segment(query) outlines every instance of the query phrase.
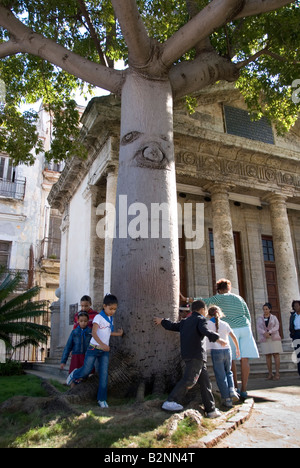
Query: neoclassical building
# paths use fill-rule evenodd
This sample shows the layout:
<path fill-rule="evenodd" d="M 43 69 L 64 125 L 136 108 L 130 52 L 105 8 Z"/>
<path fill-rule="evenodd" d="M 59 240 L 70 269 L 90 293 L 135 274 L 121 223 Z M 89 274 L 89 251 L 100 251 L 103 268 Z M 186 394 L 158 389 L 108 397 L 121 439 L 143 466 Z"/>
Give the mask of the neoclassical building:
<path fill-rule="evenodd" d="M 300 233 L 300 122 L 284 137 L 279 137 L 267 121 L 252 122 L 239 92 L 231 85 L 223 84 L 199 93 L 197 108 L 190 116 L 183 102 L 176 104 L 174 116 L 174 129 L 178 203 L 202 204 L 204 208 L 204 240 L 198 249 L 187 249 L 184 237 L 179 240 L 181 288 L 184 295 L 208 297 L 214 293 L 215 280 L 225 276 L 231 279 L 234 292 L 239 292 L 247 301 L 253 320 L 253 330 L 256 337 L 256 319 L 266 301 L 271 302 L 281 325 L 281 332 L 287 347 L 289 320 L 292 300 L 299 299 Z M 51 207 L 60 211 L 63 217 L 62 230 L 60 274 L 60 298 L 54 322 L 55 345 L 64 346 L 72 326 L 73 316 L 83 294 L 92 296 L 94 309 L 100 307 L 104 293 L 109 292 L 112 240 L 97 236 L 97 226 L 103 213 L 96 209 L 104 202 L 115 203 L 118 168 L 120 113 L 120 102 L 114 95 L 92 99 L 82 117 L 82 138 L 89 150 L 87 160 L 70 159 L 48 198 Z"/>

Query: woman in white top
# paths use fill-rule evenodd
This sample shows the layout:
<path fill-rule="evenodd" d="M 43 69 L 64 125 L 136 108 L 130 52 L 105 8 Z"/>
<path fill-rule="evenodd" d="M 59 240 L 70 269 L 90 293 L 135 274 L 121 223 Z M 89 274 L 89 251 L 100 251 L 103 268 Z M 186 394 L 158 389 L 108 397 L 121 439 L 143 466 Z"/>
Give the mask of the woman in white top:
<path fill-rule="evenodd" d="M 211 306 L 208 311 L 208 327 L 210 331 L 217 332 L 223 340 L 228 343 L 226 347 L 223 347 L 216 343 L 207 343 L 207 350 L 211 350 L 212 361 L 217 384 L 219 389 L 225 406 L 229 408 L 233 406 L 233 400 L 238 401 L 239 397 L 235 389 L 233 375 L 231 368 L 232 368 L 232 355 L 229 337 L 230 336 L 236 348 L 236 356 L 239 357 L 240 353 L 238 341 L 230 326 L 226 322 L 221 320 L 224 315 L 221 309 L 217 306 Z"/>

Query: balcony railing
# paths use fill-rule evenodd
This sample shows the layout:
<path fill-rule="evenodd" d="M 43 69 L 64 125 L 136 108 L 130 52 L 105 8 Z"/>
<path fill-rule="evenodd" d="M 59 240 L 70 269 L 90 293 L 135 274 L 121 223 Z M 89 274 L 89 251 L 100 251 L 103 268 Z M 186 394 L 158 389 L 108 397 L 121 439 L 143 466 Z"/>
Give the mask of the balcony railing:
<path fill-rule="evenodd" d="M 24 200 L 25 194 L 26 183 L 26 179 L 12 181 L 4 179 L 0 179 L 0 197 L 10 198 L 18 200 Z"/>

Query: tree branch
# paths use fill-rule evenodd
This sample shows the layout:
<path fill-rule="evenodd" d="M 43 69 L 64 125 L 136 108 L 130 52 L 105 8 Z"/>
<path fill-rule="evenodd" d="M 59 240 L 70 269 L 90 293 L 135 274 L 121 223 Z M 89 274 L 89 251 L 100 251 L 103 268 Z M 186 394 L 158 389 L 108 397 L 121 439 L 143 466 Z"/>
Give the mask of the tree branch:
<path fill-rule="evenodd" d="M 60 45 L 54 41 L 34 32 L 15 17 L 10 10 L 0 5 L 0 26 L 7 30 L 11 35 L 12 39 L 5 43 L 0 44 L 0 56 L 3 57 L 14 54 L 21 53 L 28 53 L 42 58 L 61 68 L 67 72 L 95 86 L 103 88 L 113 93 L 119 93 L 123 80 L 123 72 L 107 68 L 102 65 L 92 62 Z"/>
<path fill-rule="evenodd" d="M 129 51 L 129 62 L 132 67 L 144 67 L 151 58 L 152 47 L 151 46 L 151 40 L 148 35 L 143 21 L 142 20 L 137 7 L 136 0 L 111 0 L 117 18 L 120 24 L 121 29 Z"/>
<path fill-rule="evenodd" d="M 246 66 L 250 63 L 255 61 L 257 59 L 263 55 L 265 55 L 269 56 L 275 60 L 283 62 L 288 62 L 293 64 L 294 65 L 299 65 L 300 63 L 299 61 L 294 61 L 290 62 L 290 60 L 278 54 L 274 53 L 267 48 L 269 47 L 266 47 L 247 59 L 247 60 L 236 63 L 236 67 L 240 70 L 242 68 Z"/>
<path fill-rule="evenodd" d="M 3 58 L 8 56 L 17 54 L 19 51 L 19 45 L 15 42 L 12 40 L 10 40 L 6 42 L 0 44 L 0 58 Z"/>
<path fill-rule="evenodd" d="M 292 3 L 296 3 L 295 1 L 285 0 L 246 0 L 245 4 L 243 8 L 235 17 L 235 19 L 256 15 L 276 10 Z"/>
<path fill-rule="evenodd" d="M 77 0 L 78 3 L 81 11 L 87 23 L 87 26 L 90 33 L 92 39 L 95 45 L 100 59 L 100 63 L 104 66 L 108 66 L 108 64 L 105 56 L 101 48 L 99 38 L 92 22 L 84 0 Z"/>
<path fill-rule="evenodd" d="M 165 42 L 162 58 L 163 63 L 167 67 L 171 66 L 175 61 L 181 57 L 198 43 L 209 36 L 214 30 L 223 25 L 236 16 L 243 7 L 245 0 L 213 0 L 200 12 L 170 38 Z"/>
<path fill-rule="evenodd" d="M 220 80 L 225 80 L 231 82 L 236 81 L 239 77 L 239 71 L 235 64 L 228 59 L 219 56 L 215 51 L 209 52 L 204 52 L 193 61 L 187 62 L 182 62 L 173 66 L 169 73 L 169 78 L 173 89 L 174 99 L 179 98 L 200 90 Z"/>

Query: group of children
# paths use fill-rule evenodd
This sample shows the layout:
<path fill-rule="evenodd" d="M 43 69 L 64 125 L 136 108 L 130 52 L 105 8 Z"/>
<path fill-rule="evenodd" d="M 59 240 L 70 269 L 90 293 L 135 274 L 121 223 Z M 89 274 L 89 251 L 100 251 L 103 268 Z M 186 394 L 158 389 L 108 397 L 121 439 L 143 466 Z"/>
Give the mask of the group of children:
<path fill-rule="evenodd" d="M 201 396 L 205 411 L 209 418 L 214 418 L 218 417 L 222 414 L 216 407 L 211 385 L 206 365 L 207 359 L 207 351 L 211 350 L 212 361 L 218 387 L 221 394 L 224 406 L 231 409 L 234 401 L 239 401 L 239 396 L 236 391 L 234 384 L 233 374 L 231 369 L 232 361 L 232 355 L 229 337 L 231 337 L 236 348 L 236 354 L 238 358 L 240 354 L 238 341 L 229 325 L 225 322 L 221 320 L 223 314 L 220 308 L 216 306 L 212 306 L 207 310 L 206 304 L 201 300 L 197 300 L 192 303 L 191 311 L 186 318 L 176 322 L 156 317 L 154 319 L 155 325 L 161 325 L 167 330 L 180 332 L 181 346 L 181 353 L 182 357 L 185 362 L 185 371 L 182 378 L 176 385 L 170 394 L 167 400 L 163 403 L 162 408 L 168 411 L 181 411 L 183 407 L 181 403 L 188 390 L 192 388 L 198 383 L 200 387 Z"/>
<path fill-rule="evenodd" d="M 107 392 L 108 376 L 109 354 L 110 348 L 109 346 L 110 336 L 123 336 L 123 330 L 121 329 L 114 331 L 113 318 L 118 306 L 118 302 L 117 297 L 111 294 L 107 294 L 104 298 L 103 303 L 103 308 L 99 314 L 91 308 L 91 298 L 88 296 L 82 296 L 80 304 L 81 308 L 80 312 L 75 315 L 74 322 L 74 328 L 69 338 L 66 346 L 64 350 L 61 362 L 61 368 L 62 370 L 65 366 L 71 351 L 72 355 L 67 383 L 72 387 L 88 377 L 95 369 L 98 373 L 99 377 L 99 382 L 97 398 L 98 403 L 101 408 L 107 408 Z"/>
<path fill-rule="evenodd" d="M 177 384 L 161 408 L 167 411 L 181 411 L 184 407 L 180 404 L 188 390 L 199 382 L 201 394 L 206 413 L 209 418 L 218 418 L 221 414 L 215 406 L 215 402 L 206 366 L 206 350 L 211 350 L 212 360 L 217 383 L 225 406 L 230 408 L 239 397 L 235 390 L 233 376 L 231 369 L 232 357 L 229 337 L 231 337 L 236 349 L 237 358 L 240 353 L 238 341 L 229 325 L 222 320 L 223 314 L 219 307 L 213 306 L 208 309 L 203 301 L 197 300 L 192 303 L 192 310 L 187 318 L 178 322 L 172 322 L 166 319 L 155 317 L 153 322 L 157 325 L 161 325 L 167 330 L 180 332 L 181 344 L 181 355 L 186 365 L 183 377 Z M 71 352 L 72 356 L 67 384 L 73 386 L 79 383 L 90 375 L 95 369 L 99 376 L 99 383 L 97 399 L 100 408 L 107 408 L 107 394 L 110 336 L 123 336 L 123 329 L 114 332 L 113 318 L 118 306 L 118 300 L 114 295 L 108 294 L 104 297 L 102 310 L 99 314 L 91 308 L 91 297 L 83 296 L 81 300 L 81 311 L 75 315 L 74 327 L 64 350 L 61 362 L 61 369 L 63 369 Z"/>

